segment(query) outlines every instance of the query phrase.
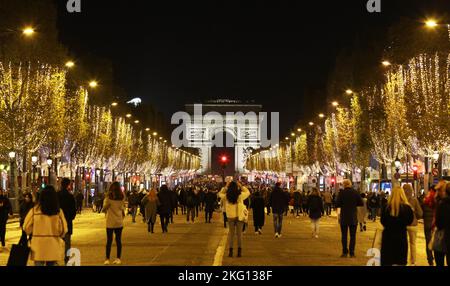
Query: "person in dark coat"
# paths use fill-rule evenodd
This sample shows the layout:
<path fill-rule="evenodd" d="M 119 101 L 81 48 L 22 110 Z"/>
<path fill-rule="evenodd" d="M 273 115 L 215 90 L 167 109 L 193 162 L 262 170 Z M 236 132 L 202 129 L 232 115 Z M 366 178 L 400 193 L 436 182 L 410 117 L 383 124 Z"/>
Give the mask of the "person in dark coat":
<path fill-rule="evenodd" d="M 211 221 L 215 207 L 217 199 L 217 194 L 209 190 L 207 190 L 205 194 L 205 199 L 204 197 L 205 205 L 205 222 L 207 223 L 211 223 Z"/>
<path fill-rule="evenodd" d="M 322 198 L 320 197 L 319 192 L 317 188 L 313 188 L 308 200 L 308 208 L 309 216 L 311 220 L 312 234 L 313 237 L 318 238 L 319 230 L 319 226 L 320 218 L 321 218 L 324 211 L 324 207 Z"/>
<path fill-rule="evenodd" d="M 174 223 L 173 218 L 175 212 L 177 216 L 178 214 L 178 200 L 177 195 L 175 190 L 172 191 L 170 191 L 171 198 L 171 202 L 172 208 L 170 214 L 170 220 L 172 224 Z"/>
<path fill-rule="evenodd" d="M 195 215 L 195 194 L 193 188 L 189 188 L 186 193 L 186 208 L 187 222 L 189 222 L 191 217 L 191 222 L 194 223 Z"/>
<path fill-rule="evenodd" d="M 338 211 L 338 219 L 341 229 L 342 254 L 341 257 L 347 257 L 349 253 L 351 258 L 355 257 L 356 233 L 358 223 L 357 216 L 357 206 L 363 206 L 363 202 L 361 197 L 359 193 L 352 188 L 352 184 L 350 180 L 346 179 L 343 181 L 344 189 L 339 192 L 336 204 Z M 347 240 L 348 232 L 350 232 L 350 243 L 348 247 Z"/>
<path fill-rule="evenodd" d="M 302 212 L 301 207 L 301 192 L 299 190 L 295 190 L 293 193 L 294 203 L 294 210 L 297 218 L 298 216 L 299 218 L 299 214 Z"/>
<path fill-rule="evenodd" d="M 78 191 L 75 198 L 76 198 L 77 213 L 80 214 L 81 214 L 83 203 L 84 197 L 82 191 Z"/>
<path fill-rule="evenodd" d="M 24 232 L 22 228 L 24 223 L 25 218 L 29 211 L 30 210 L 34 207 L 33 198 L 31 194 L 32 193 L 25 193 L 23 197 L 23 200 L 20 202 L 19 213 L 20 218 L 19 223 L 20 227 L 22 230 L 22 235 L 19 242 L 20 245 L 27 245 L 28 238 L 26 233 Z"/>
<path fill-rule="evenodd" d="M 445 193 L 442 189 L 440 195 L 441 199 L 436 209 L 435 224 L 436 228 L 440 231 L 444 230 L 444 251 L 434 251 L 435 256 L 436 266 L 444 266 L 444 260 L 446 260 L 447 266 L 450 266 L 450 183 L 447 183 L 445 187 Z"/>
<path fill-rule="evenodd" d="M 428 244 L 430 243 L 432 236 L 433 223 L 434 219 L 434 215 L 436 208 L 436 204 L 435 199 L 436 193 L 435 186 L 432 186 L 424 198 L 422 202 L 423 218 L 424 232 L 426 244 L 425 247 L 426 249 L 427 259 L 429 266 L 434 266 L 434 259 L 433 252 L 428 248 Z"/>
<path fill-rule="evenodd" d="M 283 214 L 288 206 L 289 200 L 289 198 L 281 188 L 281 183 L 277 182 L 273 190 L 270 195 L 270 205 L 272 209 L 273 215 L 275 235 L 276 239 L 277 238 L 281 237 L 282 224 Z"/>
<path fill-rule="evenodd" d="M 263 197 L 260 191 L 258 190 L 252 195 L 251 200 L 251 207 L 253 211 L 253 219 L 255 231 L 255 234 L 262 234 L 262 227 L 264 226 L 265 216 L 265 212 L 264 210 L 265 206 L 265 202 Z"/>
<path fill-rule="evenodd" d="M 158 194 L 158 198 L 160 202 L 160 205 L 158 210 L 159 216 L 160 214 L 161 225 L 163 233 L 169 232 L 168 231 L 168 226 L 169 222 L 170 214 L 172 210 L 172 197 L 167 185 L 162 185 Z"/>
<path fill-rule="evenodd" d="M 381 223 L 384 227 L 382 235 L 381 254 L 381 266 L 387 266 L 400 265 L 407 266 L 408 254 L 407 227 L 414 221 L 414 213 L 408 202 L 408 200 L 402 188 L 397 186 L 392 189 L 392 193 L 386 206 L 381 213 Z"/>
<path fill-rule="evenodd" d="M 128 208 L 130 209 L 132 216 L 132 221 L 133 223 L 137 222 L 135 220 L 137 213 L 138 207 L 140 204 L 139 197 L 136 191 L 133 190 L 129 195 L 128 198 Z"/>
<path fill-rule="evenodd" d="M 186 195 L 187 191 L 186 188 L 182 187 L 180 188 L 179 189 L 178 196 L 178 200 L 179 204 L 181 207 L 182 215 L 186 214 Z"/>
<path fill-rule="evenodd" d="M 65 243 L 65 262 L 67 263 L 68 259 L 67 252 L 71 247 L 71 236 L 73 232 L 73 221 L 76 216 L 76 202 L 73 194 L 69 191 L 71 187 L 71 181 L 67 178 L 63 178 L 61 182 L 61 190 L 57 193 L 58 195 L 59 205 L 63 212 L 67 223 L 68 231 L 65 235 L 64 239 Z"/>
<path fill-rule="evenodd" d="M 9 215 L 13 215 L 12 208 L 10 201 L 3 191 L 4 190 L 0 188 L 0 237 L 2 245 L 2 248 L 5 248 L 6 244 L 5 245 L 6 229 L 7 221 L 9 217 Z"/>

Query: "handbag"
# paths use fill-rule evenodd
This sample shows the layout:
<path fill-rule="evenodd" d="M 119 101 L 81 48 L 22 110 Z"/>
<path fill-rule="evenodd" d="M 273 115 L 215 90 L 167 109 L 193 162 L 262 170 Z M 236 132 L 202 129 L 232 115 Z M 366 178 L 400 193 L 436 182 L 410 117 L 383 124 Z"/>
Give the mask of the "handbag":
<path fill-rule="evenodd" d="M 441 252 L 446 253 L 446 248 L 444 238 L 444 234 L 445 234 L 444 230 L 438 230 L 436 227 L 433 232 L 432 237 L 430 241 L 428 246 L 429 250 Z"/>
<path fill-rule="evenodd" d="M 246 207 L 245 206 L 244 204 L 244 208 L 242 212 L 243 213 L 239 213 L 239 204 L 237 201 L 236 206 L 236 213 L 239 221 L 241 221 L 245 223 L 248 223 L 248 211 Z"/>

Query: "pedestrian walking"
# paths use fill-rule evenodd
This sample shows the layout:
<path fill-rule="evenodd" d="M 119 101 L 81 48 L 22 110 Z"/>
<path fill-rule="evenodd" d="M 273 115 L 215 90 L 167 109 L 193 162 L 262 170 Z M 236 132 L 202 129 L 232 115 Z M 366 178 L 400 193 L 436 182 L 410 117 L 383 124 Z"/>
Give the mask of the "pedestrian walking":
<path fill-rule="evenodd" d="M 413 187 L 409 184 L 404 184 L 403 187 L 407 200 L 414 213 L 413 221 L 411 225 L 407 226 L 407 230 L 409 246 L 409 265 L 415 266 L 416 262 L 416 244 L 417 236 L 418 220 L 423 218 L 423 211 L 417 198 L 413 196 Z"/>
<path fill-rule="evenodd" d="M 122 244 L 122 240 L 123 222 L 125 215 L 125 208 L 124 195 L 121 190 L 120 182 L 113 182 L 110 187 L 107 196 L 105 199 L 103 210 L 106 214 L 106 232 L 107 236 L 106 253 L 106 259 L 104 263 L 106 265 L 110 265 L 110 256 L 113 238 L 115 234 L 115 238 L 117 250 L 117 258 L 113 262 L 113 264 L 121 264 Z"/>
<path fill-rule="evenodd" d="M 402 188 L 396 185 L 393 189 L 385 208 L 382 210 L 381 217 L 381 223 L 384 228 L 382 233 L 381 254 L 381 266 L 407 265 L 408 242 L 407 241 L 407 226 L 413 222 L 414 218 L 414 214 L 412 209 L 409 204 L 405 194 Z"/>
<path fill-rule="evenodd" d="M 22 235 L 19 242 L 20 245 L 27 245 L 28 243 L 28 236 L 24 230 L 22 228 L 26 217 L 28 213 L 34 206 L 33 198 L 31 193 L 25 193 L 23 196 L 23 200 L 20 202 L 19 211 L 20 220 L 19 221 L 20 228 L 22 229 Z"/>
<path fill-rule="evenodd" d="M 322 198 L 320 196 L 318 189 L 314 187 L 310 196 L 309 195 L 308 203 L 308 207 L 309 217 L 311 221 L 312 233 L 312 237 L 314 238 L 318 238 L 319 232 L 319 225 L 320 219 L 322 216 L 324 210 L 323 207 L 324 206 Z"/>
<path fill-rule="evenodd" d="M 324 203 L 325 213 L 328 217 L 329 216 L 331 215 L 332 203 L 332 196 L 330 191 L 328 190 L 326 190 L 323 194 L 323 199 Z"/>
<path fill-rule="evenodd" d="M 154 233 L 154 226 L 156 222 L 157 212 L 158 214 L 158 208 L 160 204 L 157 194 L 155 189 L 153 189 L 143 198 L 141 203 L 144 207 L 146 221 L 148 225 L 148 232 L 150 233 Z"/>
<path fill-rule="evenodd" d="M 68 230 L 64 237 L 65 247 L 65 263 L 67 263 L 69 258 L 67 255 L 67 251 L 71 248 L 71 236 L 73 232 L 73 221 L 76 216 L 76 202 L 74 197 L 70 191 L 71 187 L 71 180 L 67 178 L 63 178 L 61 182 L 61 190 L 57 193 L 59 205 L 63 212 L 67 223 Z"/>
<path fill-rule="evenodd" d="M 275 236 L 276 238 L 280 238 L 281 237 L 283 214 L 288 205 L 289 199 L 289 198 L 281 188 L 281 183 L 277 182 L 270 196 L 270 205 L 272 209 L 274 225 Z"/>
<path fill-rule="evenodd" d="M 435 258 L 436 266 L 444 266 L 445 261 L 446 259 L 447 266 L 450 266 L 450 205 L 450 184 L 448 183 L 444 185 L 442 181 L 442 184 L 438 184 L 438 196 L 439 198 L 436 209 L 435 222 L 435 242 L 433 246 L 434 254 Z M 443 232 L 442 238 L 440 241 L 437 234 Z"/>
<path fill-rule="evenodd" d="M 136 217 L 139 204 L 139 197 L 135 190 L 131 191 L 128 197 L 128 209 L 130 210 L 132 217 L 132 222 L 135 223 L 136 221 L 135 219 Z"/>
<path fill-rule="evenodd" d="M 62 209 L 60 209 L 58 196 L 53 186 L 47 185 L 41 192 L 39 196 L 39 203 L 30 210 L 26 216 L 23 225 L 23 229 L 27 235 L 33 235 L 30 246 L 31 250 L 31 260 L 33 260 L 36 266 L 55 266 L 60 261 L 64 260 L 66 252 L 65 251 L 64 240 L 65 236 L 68 231 L 68 226 Z"/>
<path fill-rule="evenodd" d="M 160 190 L 158 194 L 158 197 L 160 204 L 158 211 L 160 218 L 162 230 L 163 234 L 168 232 L 168 226 L 169 222 L 170 214 L 172 210 L 172 197 L 167 185 L 163 184 L 160 188 Z"/>
<path fill-rule="evenodd" d="M 77 212 L 79 214 L 81 214 L 83 203 L 84 197 L 82 191 L 78 191 L 76 196 Z"/>
<path fill-rule="evenodd" d="M 380 204 L 379 198 L 377 193 L 373 191 L 367 199 L 367 201 L 368 207 L 370 211 L 370 215 L 369 219 L 370 219 L 374 222 L 375 222 Z"/>
<path fill-rule="evenodd" d="M 294 205 L 294 211 L 297 218 L 299 218 L 301 211 L 302 213 L 301 206 L 301 193 L 300 191 L 296 189 L 293 193 Z"/>
<path fill-rule="evenodd" d="M 211 221 L 216 203 L 217 199 L 217 194 L 209 190 L 206 190 L 204 201 L 205 201 L 205 222 L 207 223 L 211 223 Z"/>
<path fill-rule="evenodd" d="M 356 234 L 357 226 L 357 207 L 363 205 L 363 202 L 358 192 L 352 188 L 352 184 L 350 180 L 346 179 L 343 182 L 344 189 L 339 192 L 336 204 L 337 209 L 338 213 L 338 221 L 340 225 L 341 230 L 342 253 L 341 257 L 347 257 L 350 253 L 350 257 L 354 258 L 355 256 Z M 348 233 L 350 233 L 350 241 L 348 246 L 347 241 Z"/>
<path fill-rule="evenodd" d="M 436 191 L 435 186 L 431 186 L 428 192 L 424 198 L 422 203 L 424 230 L 425 239 L 426 243 L 425 247 L 426 249 L 427 259 L 429 266 L 434 266 L 434 260 L 433 252 L 428 246 L 430 243 L 432 236 L 433 224 L 434 220 L 434 216 L 436 208 Z"/>
<path fill-rule="evenodd" d="M 186 209 L 187 221 L 189 224 L 190 220 L 193 224 L 194 223 L 195 215 L 195 194 L 193 189 L 192 187 L 188 189 L 186 193 Z"/>
<path fill-rule="evenodd" d="M 360 193 L 363 204 L 362 206 L 358 206 L 357 209 L 357 213 L 358 223 L 360 228 L 360 232 L 366 231 L 367 230 L 366 225 L 367 207 L 367 199 L 365 193 Z"/>
<path fill-rule="evenodd" d="M 9 216 L 13 216 L 12 207 L 9 199 L 6 195 L 3 189 L 0 188 L 0 237 L 2 246 L 2 250 L 6 250 L 6 244 L 5 240 L 6 234 L 6 227 Z"/>
<path fill-rule="evenodd" d="M 265 214 L 264 210 L 265 206 L 264 198 L 259 190 L 258 190 L 252 195 L 251 200 L 251 206 L 253 213 L 253 219 L 255 231 L 255 234 L 262 234 L 262 228 L 264 225 L 265 218 Z"/>
<path fill-rule="evenodd" d="M 173 218 L 174 214 L 178 215 L 178 198 L 175 190 L 171 191 L 170 190 L 171 200 L 171 205 L 170 220 L 172 224 L 174 223 Z"/>
<path fill-rule="evenodd" d="M 228 183 L 219 193 L 219 197 L 227 202 L 225 203 L 227 219 L 229 223 L 229 231 L 228 235 L 229 247 L 229 257 L 233 257 L 233 251 L 235 232 L 237 237 L 238 250 L 237 257 L 242 257 L 242 232 L 247 210 L 244 204 L 244 200 L 248 198 L 250 194 L 249 190 L 238 182 L 233 181 Z"/>

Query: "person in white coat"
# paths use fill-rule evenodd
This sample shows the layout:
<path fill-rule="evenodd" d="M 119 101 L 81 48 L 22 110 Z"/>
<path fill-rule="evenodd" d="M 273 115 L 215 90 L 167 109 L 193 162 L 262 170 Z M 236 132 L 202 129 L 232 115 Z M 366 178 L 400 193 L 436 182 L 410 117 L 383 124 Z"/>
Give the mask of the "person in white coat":
<path fill-rule="evenodd" d="M 250 194 L 249 190 L 238 182 L 231 181 L 233 182 L 228 182 L 226 186 L 219 192 L 219 197 L 225 202 L 226 214 L 229 225 L 228 242 L 229 240 L 229 257 L 233 257 L 233 248 L 235 232 L 237 238 L 238 248 L 238 252 L 237 256 L 240 257 L 242 256 L 242 233 L 243 227 L 248 215 L 248 211 L 243 201 L 248 198 Z"/>
<path fill-rule="evenodd" d="M 65 244 L 63 239 L 68 230 L 67 223 L 63 212 L 59 206 L 57 194 L 54 188 L 49 185 L 44 188 L 40 194 L 39 199 L 39 203 L 28 212 L 23 225 L 23 229 L 27 235 L 33 235 L 31 242 L 31 258 L 35 263 L 36 266 L 55 266 L 60 261 L 64 261 L 65 255 Z"/>

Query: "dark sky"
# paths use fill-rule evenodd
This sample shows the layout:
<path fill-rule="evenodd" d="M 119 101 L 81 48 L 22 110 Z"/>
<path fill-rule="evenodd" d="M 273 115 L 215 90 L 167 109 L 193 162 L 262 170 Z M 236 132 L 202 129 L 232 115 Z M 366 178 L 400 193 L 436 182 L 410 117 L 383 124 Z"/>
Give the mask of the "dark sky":
<path fill-rule="evenodd" d="M 419 8 L 417 3 L 427 2 L 429 6 L 434 1 L 404 0 L 382 0 L 382 13 L 369 14 L 366 9 L 367 0 L 325 0 L 285 2 L 281 1 L 192 1 L 82 0 L 82 14 L 70 14 L 64 11 L 66 1 L 58 0 L 60 15 L 59 29 L 62 41 L 81 59 L 88 53 L 111 59 L 114 69 L 115 82 L 126 90 L 130 98 L 138 96 L 153 104 L 169 118 L 173 112 L 183 109 L 184 104 L 204 99 L 225 98 L 252 100 L 262 104 L 265 111 L 280 111 L 282 131 L 287 132 L 300 119 L 309 117 L 326 103 L 326 85 L 330 72 L 334 66 L 336 56 L 341 49 L 351 46 L 357 34 L 363 41 L 366 36 L 383 39 L 383 35 L 373 35 L 374 31 L 385 28 L 394 20 L 402 16 L 423 17 L 432 11 Z M 450 2 L 446 0 L 437 0 L 441 5 Z"/>

